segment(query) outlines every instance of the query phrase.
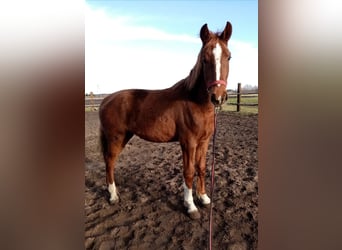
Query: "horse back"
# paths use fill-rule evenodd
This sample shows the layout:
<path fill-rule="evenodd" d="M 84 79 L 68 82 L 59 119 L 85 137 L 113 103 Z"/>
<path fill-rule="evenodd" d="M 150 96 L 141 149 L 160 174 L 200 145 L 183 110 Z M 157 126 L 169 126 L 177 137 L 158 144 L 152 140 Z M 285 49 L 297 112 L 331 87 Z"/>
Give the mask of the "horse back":
<path fill-rule="evenodd" d="M 112 94 L 104 99 L 100 106 L 100 114 L 101 128 L 111 134 L 117 134 L 130 132 L 137 135 L 145 140 L 157 142 L 167 142 L 177 140 L 177 121 L 179 118 L 180 102 L 177 102 L 175 97 L 169 89 L 161 90 L 154 90 L 132 89 L 130 90 L 123 90 Z"/>

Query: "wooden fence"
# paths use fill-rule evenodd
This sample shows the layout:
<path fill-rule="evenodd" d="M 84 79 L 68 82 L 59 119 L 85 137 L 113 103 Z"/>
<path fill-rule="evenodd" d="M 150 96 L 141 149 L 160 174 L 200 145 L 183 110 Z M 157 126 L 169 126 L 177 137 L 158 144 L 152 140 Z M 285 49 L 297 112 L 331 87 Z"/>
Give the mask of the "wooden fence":
<path fill-rule="evenodd" d="M 258 103 L 241 103 L 242 98 L 243 99 L 248 98 L 258 97 L 258 93 L 256 92 L 252 92 L 244 93 L 241 89 L 241 83 L 238 83 L 237 92 L 235 93 L 228 93 L 228 105 L 236 105 L 236 111 L 240 113 L 241 106 L 258 106 Z M 97 110 L 101 102 L 106 95 L 100 95 L 96 96 L 91 93 L 90 95 L 85 97 L 85 107 L 92 110 Z M 237 101 L 235 102 L 229 102 L 230 97 L 236 97 Z"/>
<path fill-rule="evenodd" d="M 243 98 L 247 98 L 258 97 L 258 93 L 256 92 L 254 92 L 242 93 L 241 87 L 241 83 L 238 83 L 237 92 L 235 93 L 228 93 L 228 105 L 236 105 L 236 111 L 239 112 L 240 112 L 241 106 L 258 106 L 258 103 L 242 103 L 241 100 Z M 235 102 L 229 102 L 229 97 L 236 97 L 237 101 Z"/>
<path fill-rule="evenodd" d="M 90 95 L 85 96 L 85 108 L 89 110 L 94 110 L 92 111 L 98 110 L 99 107 L 102 100 L 109 94 L 105 94 L 97 95 L 96 96 L 92 93 L 88 94 Z"/>

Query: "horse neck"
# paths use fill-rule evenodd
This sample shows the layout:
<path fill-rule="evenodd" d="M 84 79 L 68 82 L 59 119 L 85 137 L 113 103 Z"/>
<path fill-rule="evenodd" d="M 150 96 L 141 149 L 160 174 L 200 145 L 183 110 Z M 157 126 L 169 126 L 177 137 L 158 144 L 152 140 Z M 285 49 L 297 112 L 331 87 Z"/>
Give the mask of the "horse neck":
<path fill-rule="evenodd" d="M 208 105 L 212 106 L 212 104 L 210 101 L 209 95 L 207 89 L 206 90 L 206 85 L 204 80 L 203 73 L 201 72 L 196 80 L 196 83 L 195 83 L 193 88 L 190 91 L 190 95 L 192 100 L 198 104 L 204 106 L 208 106 Z"/>

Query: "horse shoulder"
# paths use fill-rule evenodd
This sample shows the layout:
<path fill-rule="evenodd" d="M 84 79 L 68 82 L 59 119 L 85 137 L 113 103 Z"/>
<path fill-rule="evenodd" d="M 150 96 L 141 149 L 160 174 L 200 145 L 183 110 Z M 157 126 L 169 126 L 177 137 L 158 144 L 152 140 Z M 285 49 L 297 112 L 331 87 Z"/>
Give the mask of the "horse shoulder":
<path fill-rule="evenodd" d="M 178 127 L 181 132 L 179 133 L 184 135 L 182 136 L 188 138 L 185 140 L 190 140 L 190 138 L 194 138 L 194 140 L 199 140 L 199 138 L 206 139 L 212 135 L 214 130 L 214 113 L 210 107 L 204 107 L 200 105 L 194 103 L 186 102 L 181 114 L 182 118 L 179 121 Z"/>

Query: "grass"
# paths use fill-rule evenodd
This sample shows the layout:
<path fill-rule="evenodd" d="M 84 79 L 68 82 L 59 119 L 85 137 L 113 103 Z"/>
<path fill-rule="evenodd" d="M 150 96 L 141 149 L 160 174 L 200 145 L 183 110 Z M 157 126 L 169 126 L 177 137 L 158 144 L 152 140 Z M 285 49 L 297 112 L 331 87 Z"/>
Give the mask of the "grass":
<path fill-rule="evenodd" d="M 98 106 L 97 109 L 94 109 L 94 107 L 88 107 L 90 106 L 86 107 L 85 108 L 85 112 L 89 112 L 98 110 Z"/>

